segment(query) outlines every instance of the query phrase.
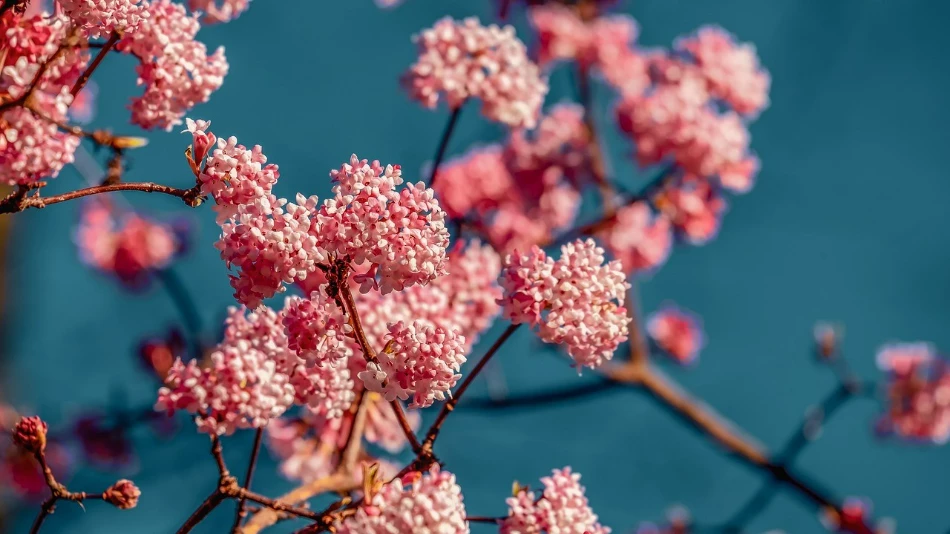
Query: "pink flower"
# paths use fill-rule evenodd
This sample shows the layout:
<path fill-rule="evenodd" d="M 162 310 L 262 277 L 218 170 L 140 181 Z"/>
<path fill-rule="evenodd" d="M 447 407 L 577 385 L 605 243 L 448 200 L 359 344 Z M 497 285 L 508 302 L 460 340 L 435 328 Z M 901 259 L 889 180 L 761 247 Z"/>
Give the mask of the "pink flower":
<path fill-rule="evenodd" d="M 706 79 L 711 93 L 727 102 L 739 113 L 746 115 L 756 115 L 769 105 L 770 75 L 760 66 L 754 45 L 750 44 L 738 44 L 733 36 L 721 28 L 708 26 L 699 29 L 695 35 L 678 41 L 677 48 L 690 54 Z"/>
<path fill-rule="evenodd" d="M 69 17 L 76 27 L 82 29 L 87 38 L 98 38 L 116 31 L 124 33 L 137 31 L 141 20 L 149 16 L 146 6 L 140 3 L 141 0 L 57 0 L 65 15 Z"/>
<path fill-rule="evenodd" d="M 608 251 L 622 263 L 625 272 L 630 273 L 648 272 L 656 269 L 666 261 L 672 248 L 672 236 L 670 220 L 664 216 L 654 216 L 647 202 L 636 202 L 620 208 L 616 213 L 614 220 L 600 235 Z"/>
<path fill-rule="evenodd" d="M 701 320 L 691 312 L 680 309 L 673 305 L 666 305 L 665 307 L 651 315 L 647 321 L 647 331 L 658 347 L 680 364 L 690 364 L 696 360 L 705 343 Z"/>
<path fill-rule="evenodd" d="M 437 400 L 442 401 L 451 395 L 451 389 L 461 376 L 459 372 L 462 364 L 466 361 L 464 349 L 464 338 L 455 330 L 450 330 L 439 327 L 434 328 L 418 321 L 407 324 L 400 321 L 389 326 L 390 335 L 387 339 L 386 348 L 377 354 L 377 360 L 368 363 L 365 370 L 358 375 L 368 390 L 380 393 L 389 401 L 397 399 L 405 400 L 412 396 L 411 408 L 422 408 L 430 406 Z"/>
<path fill-rule="evenodd" d="M 585 494 L 585 488 L 579 483 L 580 475 L 571 471 L 570 466 L 563 469 L 553 471 L 552 475 L 541 479 L 544 489 L 540 498 L 536 500 L 534 492 L 523 489 L 507 500 L 509 507 L 509 515 L 501 525 L 500 532 L 504 534 L 572 533 L 609 534 L 612 530 L 599 524 L 597 515 L 591 509 Z"/>
<path fill-rule="evenodd" d="M 251 308 L 259 306 L 262 300 L 285 290 L 285 284 L 305 279 L 309 274 L 317 269 L 317 264 L 326 262 L 326 255 L 317 245 L 317 238 L 310 234 L 311 221 L 316 203 L 315 196 L 308 199 L 298 195 L 297 203 L 289 203 L 284 199 L 277 199 L 272 196 L 256 199 L 253 204 L 238 204 L 235 216 L 222 224 L 222 233 L 215 245 L 229 268 L 237 268 L 238 274 L 230 276 L 235 298 L 243 304 Z"/>
<path fill-rule="evenodd" d="M 133 123 L 146 129 L 162 128 L 168 131 L 182 122 L 184 115 L 197 104 L 209 101 L 211 94 L 221 86 L 228 67 L 223 48 L 219 48 L 212 54 L 208 55 L 206 46 L 194 39 L 200 27 L 196 17 L 187 15 L 184 6 L 167 0 L 142 0 L 142 5 L 148 15 L 140 23 L 136 31 L 126 33 L 117 45 L 117 50 L 134 54 L 141 62 L 136 68 L 139 77 L 138 84 L 146 87 L 144 94 L 133 100 L 131 107 Z"/>
<path fill-rule="evenodd" d="M 526 323 L 539 329 L 539 335 L 544 342 L 566 345 L 568 353 L 575 361 L 579 369 L 584 366 L 595 368 L 611 358 L 618 345 L 628 336 L 626 310 L 620 303 L 629 287 L 619 261 L 605 263 L 604 252 L 590 239 L 564 245 L 561 249 L 561 258 L 555 262 L 540 249 L 534 246 L 527 255 L 512 254 L 507 258 L 500 279 L 505 294 L 501 300 L 504 316 L 516 324 Z"/>
<path fill-rule="evenodd" d="M 209 368 L 201 367 L 195 360 L 184 364 L 180 359 L 175 361 L 166 378 L 166 387 L 159 389 L 156 410 L 174 411 L 183 410 L 196 415 L 196 422 L 200 431 L 220 435 L 228 435 L 239 429 L 263 427 L 271 420 L 281 415 L 295 401 L 295 390 L 290 377 L 296 361 L 287 348 L 279 316 L 269 309 L 246 316 L 243 310 L 231 307 L 224 339 L 211 355 Z"/>
<path fill-rule="evenodd" d="M 357 264 L 369 263 L 372 267 L 368 276 L 383 295 L 417 284 L 425 284 L 444 274 L 444 263 L 450 235 L 444 225 L 445 213 L 434 196 L 434 192 L 421 183 L 398 189 L 403 182 L 400 166 L 381 166 L 378 161 L 368 162 L 353 155 L 349 163 L 331 172 L 334 197 L 325 200 L 318 210 L 311 233 L 319 242 L 320 247 L 340 259 L 347 258 Z"/>
<path fill-rule="evenodd" d="M 731 192 L 738 194 L 743 194 L 749 192 L 753 187 L 756 176 L 760 169 L 761 164 L 758 158 L 752 155 L 748 155 L 739 162 L 730 162 L 721 167 L 718 175 L 721 186 Z"/>
<path fill-rule="evenodd" d="M 460 487 L 456 482 L 455 476 L 435 466 L 426 474 L 412 473 L 406 477 L 411 480 L 407 485 L 402 479 L 386 484 L 350 517 L 341 522 L 337 527 L 338 534 L 388 534 L 394 532 L 411 532 L 417 534 L 466 534 L 470 532 Z"/>
<path fill-rule="evenodd" d="M 117 222 L 106 200 L 93 200 L 83 205 L 75 238 L 79 248 L 80 255 L 85 262 L 101 271 L 113 275 L 121 282 L 130 287 L 140 287 L 148 283 L 153 273 L 168 266 L 182 245 L 173 230 L 168 226 L 150 221 L 134 213 L 127 213 Z"/>
<path fill-rule="evenodd" d="M 223 23 L 237 18 L 250 7 L 250 0 L 189 0 L 189 8 L 193 11 L 199 11 L 204 13 L 203 22 L 207 24 Z"/>
<path fill-rule="evenodd" d="M 937 358 L 933 347 L 926 343 L 900 343 L 883 346 L 878 352 L 877 358 L 879 367 L 888 373 L 886 387 L 886 410 L 878 422 L 878 429 L 883 432 L 894 434 L 904 439 L 942 444 L 950 440 L 950 367 L 944 359 Z"/>
<path fill-rule="evenodd" d="M 488 118 L 516 128 L 534 128 L 548 87 L 538 68 L 528 57 L 524 44 L 516 38 L 514 27 L 482 26 L 476 17 L 460 21 L 444 18 L 415 38 L 419 51 L 419 58 L 404 77 L 404 82 L 412 97 L 432 109 L 443 98 L 451 109 L 458 109 L 466 100 L 476 98 L 482 100 L 482 113 Z"/>
<path fill-rule="evenodd" d="M 686 176 L 674 182 L 658 195 L 655 203 L 663 214 L 669 218 L 678 235 L 691 244 L 700 245 L 707 243 L 717 235 L 726 209 L 726 201 L 715 186 L 706 180 L 690 176 Z"/>
<path fill-rule="evenodd" d="M 211 122 L 187 120 L 187 131 L 193 135 L 194 158 L 195 164 L 200 167 L 205 155 L 209 150 L 209 145 L 217 141 L 216 147 L 197 175 L 197 179 L 201 186 L 201 192 L 211 196 L 215 202 L 215 209 L 219 223 L 237 214 L 239 206 L 252 203 L 259 199 L 267 198 L 279 177 L 278 165 L 267 163 L 267 159 L 259 144 L 250 149 L 238 143 L 236 137 L 218 138 L 212 133 L 205 132 Z"/>
<path fill-rule="evenodd" d="M 545 4 L 530 8 L 530 18 L 538 33 L 539 42 L 538 51 L 538 63 L 543 66 L 558 60 L 572 60 L 590 66 L 612 63 L 631 50 L 631 46 L 638 34 L 637 24 L 632 18 L 624 16 L 599 17 L 586 24 L 577 14 L 577 10 L 558 4 Z"/>
<path fill-rule="evenodd" d="M 310 365 L 317 366 L 347 359 L 354 354 L 353 330 L 334 301 L 327 296 L 325 290 L 321 289 L 311 293 L 309 300 L 291 296 L 286 299 L 283 320 L 288 337 L 289 348 Z"/>

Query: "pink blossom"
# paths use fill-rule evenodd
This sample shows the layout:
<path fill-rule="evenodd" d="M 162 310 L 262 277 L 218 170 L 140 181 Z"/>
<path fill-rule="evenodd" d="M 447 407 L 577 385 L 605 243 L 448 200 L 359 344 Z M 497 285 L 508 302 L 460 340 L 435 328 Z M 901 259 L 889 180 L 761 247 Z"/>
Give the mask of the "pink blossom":
<path fill-rule="evenodd" d="M 733 193 L 742 194 L 749 192 L 752 188 L 761 165 L 759 159 L 753 155 L 749 155 L 738 162 L 731 162 L 724 165 L 720 168 L 718 175 L 721 186 Z"/>
<path fill-rule="evenodd" d="M 731 34 L 719 27 L 708 26 L 699 29 L 695 35 L 678 41 L 677 48 L 690 54 L 706 79 L 711 93 L 727 102 L 739 113 L 746 115 L 758 114 L 769 105 L 770 75 L 760 66 L 754 45 L 748 43 L 738 44 Z"/>
<path fill-rule="evenodd" d="M 85 262 L 101 271 L 116 276 L 118 280 L 130 287 L 138 287 L 148 282 L 152 273 L 167 267 L 181 246 L 178 238 L 170 227 L 152 221 L 133 213 L 126 214 L 117 220 L 106 200 L 96 200 L 85 203 L 81 210 L 80 221 L 75 238 L 79 248 L 80 255 Z"/>
<path fill-rule="evenodd" d="M 148 17 L 150 13 L 146 9 L 146 5 L 141 4 L 139 0 L 57 0 L 65 15 L 70 18 L 77 28 L 82 29 L 87 38 L 96 38 L 116 32 L 136 32 L 142 19 Z"/>
<path fill-rule="evenodd" d="M 412 97 L 432 109 L 443 98 L 451 109 L 458 109 L 466 100 L 476 98 L 482 100 L 482 113 L 488 118 L 516 128 L 534 128 L 548 88 L 547 83 L 541 76 L 538 68 L 528 57 L 524 44 L 516 38 L 514 27 L 483 26 L 475 17 L 460 21 L 444 18 L 415 38 L 419 51 L 419 58 L 404 77 L 404 82 Z"/>
<path fill-rule="evenodd" d="M 285 304 L 283 321 L 289 340 L 289 348 L 310 365 L 315 366 L 347 359 L 354 354 L 353 330 L 335 302 L 327 296 L 326 292 L 322 288 L 311 294 L 310 298 L 288 297 Z"/>
<path fill-rule="evenodd" d="M 698 245 L 707 243 L 717 235 L 726 209 L 726 201 L 716 187 L 707 180 L 686 176 L 674 182 L 659 194 L 655 201 L 661 212 L 669 218 L 678 235 L 691 244 Z"/>
<path fill-rule="evenodd" d="M 219 223 L 237 214 L 239 206 L 252 203 L 256 200 L 268 197 L 279 177 L 278 165 L 268 163 L 260 145 L 256 145 L 250 149 L 238 143 L 236 137 L 220 138 L 206 131 L 211 122 L 186 120 L 187 131 L 193 135 L 194 159 L 196 165 L 200 167 L 205 154 L 209 152 L 209 144 L 216 142 L 216 146 L 197 175 L 197 179 L 201 186 L 201 192 L 211 196 L 215 202 L 215 209 Z"/>
<path fill-rule="evenodd" d="M 200 26 L 195 15 L 189 16 L 182 5 L 166 0 L 141 0 L 147 15 L 140 23 L 136 31 L 126 33 L 117 45 L 117 50 L 134 54 L 141 62 L 136 68 L 139 77 L 138 84 L 146 87 L 143 95 L 133 100 L 131 107 L 133 123 L 146 129 L 162 128 L 168 131 L 182 122 L 184 115 L 197 104 L 209 101 L 211 94 L 221 86 L 229 68 L 222 47 L 209 55 L 204 44 L 194 40 Z"/>
<path fill-rule="evenodd" d="M 878 422 L 878 430 L 894 434 L 904 439 L 942 444 L 950 440 L 950 367 L 944 359 L 937 358 L 933 347 L 926 343 L 900 343 L 883 346 L 877 353 L 878 366 L 887 373 L 885 412 Z"/>
<path fill-rule="evenodd" d="M 296 203 L 289 203 L 284 199 L 277 199 L 272 196 L 256 199 L 253 204 L 243 204 L 238 206 L 234 217 L 222 224 L 222 233 L 215 245 L 229 268 L 237 268 L 238 274 L 230 276 L 235 298 L 244 305 L 253 308 L 259 306 L 262 300 L 285 290 L 284 284 L 304 279 L 317 268 L 317 264 L 327 261 L 325 254 L 317 245 L 317 238 L 310 234 L 311 220 L 316 202 L 315 196 L 308 199 L 298 195 Z"/>
<path fill-rule="evenodd" d="M 557 4 L 544 4 L 530 8 L 530 18 L 538 33 L 539 42 L 538 51 L 538 62 L 543 66 L 557 60 L 571 60 L 590 66 L 612 63 L 629 51 L 638 34 L 636 22 L 632 18 L 625 16 L 598 17 L 587 23 L 579 17 L 576 9 Z"/>
<path fill-rule="evenodd" d="M 584 112 L 582 106 L 570 103 L 563 103 L 552 107 L 542 117 L 537 128 L 529 133 L 523 130 L 517 130 L 512 132 L 504 148 L 505 163 L 525 196 L 542 195 L 547 187 L 559 183 L 562 175 L 573 184 L 578 185 L 590 166 L 588 145 L 589 137 L 583 118 Z"/>
<path fill-rule="evenodd" d="M 539 335 L 544 342 L 566 345 L 568 353 L 575 361 L 578 369 L 584 366 L 595 368 L 611 358 L 616 347 L 625 340 L 628 334 L 626 310 L 620 303 L 629 287 L 619 261 L 613 261 L 605 264 L 604 251 L 591 239 L 575 241 L 561 247 L 561 258 L 555 262 L 540 249 L 534 246 L 526 255 L 514 254 L 508 256 L 500 280 L 504 293 L 501 302 L 505 316 L 514 323 L 526 323 L 539 329 Z"/>
<path fill-rule="evenodd" d="M 0 126 L 4 127 L 0 140 L 0 184 L 13 185 L 26 185 L 48 177 L 56 177 L 62 168 L 73 161 L 73 155 L 80 141 L 76 136 L 60 131 L 55 122 L 66 122 L 67 109 L 72 100 L 70 89 L 88 61 L 88 54 L 77 47 L 60 54 L 44 69 L 31 94 L 30 110 L 20 106 L 12 107 L 0 113 Z M 22 17 L 15 15 L 11 8 L 0 17 L 0 32 L 3 36 L 3 56 L 0 60 L 0 99 L 12 100 L 20 97 L 29 90 L 41 67 L 57 52 L 60 43 L 66 36 L 69 21 L 63 16 L 42 16 Z"/>
<path fill-rule="evenodd" d="M 415 471 L 403 479 L 386 484 L 350 517 L 342 521 L 337 527 L 338 534 L 387 534 L 395 532 L 411 532 L 417 534 L 466 534 L 470 532 L 460 488 L 453 474 L 436 466 L 423 475 Z"/>
<path fill-rule="evenodd" d="M 650 69 L 650 61 L 639 52 L 629 49 L 624 51 L 620 51 L 608 58 L 603 58 L 599 67 L 599 71 L 604 80 L 618 91 L 622 98 L 638 98 L 651 86 Z"/>
<path fill-rule="evenodd" d="M 680 309 L 673 305 L 667 305 L 660 310 L 651 315 L 647 321 L 647 332 L 658 347 L 680 364 L 690 364 L 696 360 L 705 343 L 701 320 L 691 312 Z"/>
<path fill-rule="evenodd" d="M 383 394 L 389 402 L 396 399 L 405 400 L 412 396 L 411 408 L 422 408 L 430 406 L 437 400 L 442 401 L 451 395 L 451 389 L 461 376 L 459 372 L 462 364 L 466 361 L 464 349 L 464 338 L 457 331 L 438 327 L 434 328 L 418 321 L 407 324 L 400 321 L 389 326 L 390 335 L 387 339 L 386 348 L 377 354 L 377 360 L 368 363 L 365 370 L 358 375 L 368 390 Z"/>
<path fill-rule="evenodd" d="M 522 489 L 514 496 L 508 499 L 509 515 L 502 524 L 500 530 L 501 534 L 540 534 L 540 532 L 574 534 L 609 534 L 612 530 L 599 524 L 597 515 L 591 509 L 585 494 L 585 488 L 579 483 L 580 475 L 571 471 L 570 466 L 563 469 L 554 470 L 551 476 L 540 479 L 544 487 L 541 498 L 536 499 L 534 493 L 526 489 Z"/>
<path fill-rule="evenodd" d="M 883 529 L 879 530 L 873 523 L 872 506 L 869 500 L 849 497 L 843 503 L 840 510 L 824 509 L 821 514 L 821 521 L 829 531 L 844 534 L 883 534 L 888 531 Z"/>
<path fill-rule="evenodd" d="M 347 258 L 357 264 L 369 263 L 372 267 L 368 276 L 383 294 L 417 284 L 425 284 L 444 274 L 444 262 L 450 236 L 444 224 L 445 215 L 434 195 L 434 191 L 419 183 L 398 189 L 403 182 L 400 166 L 382 167 L 378 161 L 368 162 L 353 155 L 348 163 L 330 173 L 334 182 L 333 197 L 325 200 L 319 209 L 311 232 L 324 250 L 338 258 Z"/>
<path fill-rule="evenodd" d="M 271 420 L 281 415 L 296 400 L 288 366 L 292 361 L 282 338 L 283 334 L 278 316 L 271 311 L 252 314 L 246 317 L 243 310 L 231 308 L 224 339 L 211 354 L 209 367 L 202 367 L 195 361 L 184 363 L 179 359 L 174 362 L 165 381 L 166 386 L 159 389 L 156 410 L 174 411 L 183 410 L 196 415 L 198 429 L 209 434 L 228 435 L 239 429 L 264 427 Z"/>
<path fill-rule="evenodd" d="M 189 0 L 189 8 L 193 11 L 199 11 L 204 13 L 203 22 L 207 24 L 223 23 L 237 18 L 250 7 L 250 0 Z"/>
<path fill-rule="evenodd" d="M 672 235 L 670 220 L 663 215 L 654 216 L 647 202 L 635 202 L 619 209 L 616 213 L 613 222 L 600 233 L 600 237 L 611 254 L 621 261 L 625 272 L 630 273 L 648 272 L 656 269 L 666 261 L 672 248 Z"/>

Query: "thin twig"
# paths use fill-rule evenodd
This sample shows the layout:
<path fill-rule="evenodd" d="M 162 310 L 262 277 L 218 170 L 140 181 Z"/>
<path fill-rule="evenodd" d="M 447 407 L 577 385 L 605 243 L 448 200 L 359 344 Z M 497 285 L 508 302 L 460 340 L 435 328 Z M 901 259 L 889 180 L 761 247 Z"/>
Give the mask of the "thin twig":
<path fill-rule="evenodd" d="M 264 429 L 260 427 L 255 433 L 251 454 L 244 480 L 243 487 L 246 491 L 250 489 L 261 447 Z M 246 497 L 242 497 L 239 501 L 231 530 L 232 533 L 236 533 L 246 515 Z"/>
<path fill-rule="evenodd" d="M 102 185 L 89 187 L 50 197 L 30 196 L 26 194 L 29 190 L 26 186 L 22 186 L 0 201 L 0 214 L 19 212 L 29 208 L 44 208 L 50 205 L 93 195 L 121 191 L 137 191 L 149 193 L 160 193 L 181 198 L 188 206 L 197 207 L 202 201 L 200 191 L 195 188 L 186 189 L 174 188 L 169 186 L 151 182 L 140 182 L 138 183 L 123 183 Z"/>
<path fill-rule="evenodd" d="M 451 136 L 459 120 L 464 102 L 452 110 L 450 117 L 442 133 L 431 169 L 428 181 L 428 187 L 433 187 L 436 179 L 439 168 L 445 156 Z"/>
<path fill-rule="evenodd" d="M 106 42 L 101 48 L 93 60 L 82 73 L 73 86 L 70 92 L 73 97 L 77 96 L 82 90 L 88 82 L 94 72 L 102 62 L 107 54 L 111 51 L 118 42 L 121 37 L 120 32 L 114 31 Z"/>
<path fill-rule="evenodd" d="M 459 387 L 449 400 L 443 404 L 435 420 L 429 428 L 422 446 L 424 450 L 431 452 L 432 446 L 437 438 L 443 424 L 445 420 L 455 407 L 467 389 L 492 357 L 511 336 L 521 324 L 511 324 L 506 329 L 489 349 L 463 381 Z"/>
<path fill-rule="evenodd" d="M 399 424 L 403 431 L 414 453 L 418 454 L 422 451 L 422 447 L 408 421 L 407 417 L 399 400 L 398 399 L 390 402 L 392 408 Z"/>

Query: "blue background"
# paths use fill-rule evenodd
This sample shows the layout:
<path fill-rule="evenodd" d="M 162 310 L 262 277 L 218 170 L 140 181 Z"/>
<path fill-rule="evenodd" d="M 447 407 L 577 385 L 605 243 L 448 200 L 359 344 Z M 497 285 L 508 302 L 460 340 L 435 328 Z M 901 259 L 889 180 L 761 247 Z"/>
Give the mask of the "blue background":
<path fill-rule="evenodd" d="M 639 291 L 646 312 L 668 299 L 702 314 L 710 341 L 696 369 L 669 371 L 689 389 L 775 450 L 794 432 L 804 410 L 834 386 L 833 377 L 810 358 L 810 331 L 816 320 L 831 319 L 847 325 L 846 353 L 861 376 L 875 378 L 875 348 L 888 340 L 930 340 L 948 347 L 950 235 L 946 230 L 948 122 L 950 3 L 918 0 L 639 0 L 622 5 L 642 23 L 641 44 L 659 47 L 705 23 L 718 23 L 755 45 L 773 77 L 772 106 L 751 129 L 764 169 L 752 194 L 734 199 L 720 238 L 702 248 L 679 248 L 664 268 Z M 231 24 L 201 30 L 202 41 L 226 46 L 231 69 L 223 88 L 191 116 L 212 119 L 216 133 L 263 146 L 270 160 L 281 166 L 280 195 L 328 193 L 328 172 L 351 155 L 401 164 L 410 176 L 430 159 L 447 114 L 423 110 L 400 91 L 397 77 L 415 57 L 409 36 L 443 15 L 492 17 L 488 0 L 410 0 L 394 11 L 379 11 L 370 0 L 272 2 L 257 0 L 249 13 Z M 446 425 L 438 452 L 459 477 L 470 514 L 501 515 L 513 479 L 532 484 L 552 469 L 569 464 L 582 474 L 594 509 L 617 532 L 630 532 L 640 520 L 660 519 L 669 504 L 684 503 L 702 524 L 725 519 L 759 488 L 762 476 L 733 460 L 643 396 L 625 390 L 582 401 L 530 410 L 487 413 L 461 410 Z M 107 407 L 117 388 L 134 407 L 154 400 L 154 386 L 132 358 L 136 342 L 178 320 L 174 307 L 158 288 L 134 297 L 79 262 L 71 237 L 77 202 L 16 215 L 9 259 L 10 319 L 2 377 L 15 405 L 38 412 L 56 426 L 84 407 Z M 850 403 L 800 459 L 799 468 L 841 495 L 869 496 L 880 514 L 897 518 L 899 533 L 944 533 L 949 526 L 950 450 L 875 440 L 870 431 L 877 403 L 863 400 Z M 121 513 L 93 503 L 85 510 L 62 504 L 43 532 L 96 533 L 171 533 L 212 489 L 215 472 L 204 438 L 185 427 L 174 441 L 158 441 L 144 428 L 135 433 L 141 466 L 129 473 L 144 491 L 139 508 Z M 198 228 L 193 252 L 175 267 L 196 295 L 205 321 L 215 325 L 232 300 L 224 266 L 211 245 L 218 233 L 209 208 L 190 213 Z M 499 358 L 512 391 L 530 391 L 585 381 L 556 359 L 542 355 L 524 331 Z M 136 152 L 128 178 L 187 186 L 191 176 L 181 154 L 189 139 L 175 132 L 150 134 L 151 146 Z M 100 88 L 98 126 L 127 124 L 126 99 L 137 92 L 129 58 L 111 57 L 95 76 Z M 782 491 L 747 532 L 823 533 L 813 507 Z M 495 141 L 504 133 L 469 109 L 450 145 L 450 154 L 459 154 L 473 143 Z M 613 133 L 609 137 L 614 174 L 636 186 L 628 146 Z M 266 453 L 254 489 L 274 496 L 289 488 Z M 126 200 L 152 213 L 180 213 L 185 209 L 175 199 L 129 194 Z M 247 432 L 225 441 L 226 455 L 235 471 L 243 470 L 252 435 Z M 71 479 L 73 489 L 102 488 L 117 476 L 86 467 Z M 37 507 L 13 507 L 12 532 L 26 532 Z M 225 505 L 198 532 L 224 532 L 232 511 Z M 566 76 L 555 74 L 550 104 L 571 93 Z M 63 191 L 81 186 L 76 172 L 67 171 L 50 188 Z M 601 89 L 598 101 L 607 130 L 610 96 Z"/>

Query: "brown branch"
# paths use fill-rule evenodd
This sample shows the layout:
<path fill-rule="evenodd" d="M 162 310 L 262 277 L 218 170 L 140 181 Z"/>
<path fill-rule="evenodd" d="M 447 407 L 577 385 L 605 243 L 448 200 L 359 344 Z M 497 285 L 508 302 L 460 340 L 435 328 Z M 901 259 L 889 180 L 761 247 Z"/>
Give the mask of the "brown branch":
<path fill-rule="evenodd" d="M 318 495 L 329 492 L 341 492 L 355 489 L 359 485 L 349 473 L 337 472 L 299 487 L 279 497 L 279 501 L 287 503 L 299 503 Z M 254 514 L 241 530 L 241 534 L 255 534 L 277 522 L 279 518 L 279 511 L 269 508 L 265 508 Z"/>
<path fill-rule="evenodd" d="M 390 404 L 399 423 L 414 453 L 418 454 L 422 452 L 422 447 L 408 421 L 407 417 L 399 400 L 392 400 Z"/>
<path fill-rule="evenodd" d="M 443 404 L 435 420 L 430 427 L 423 442 L 422 447 L 427 454 L 431 454 L 433 445 L 439 434 L 441 427 L 445 420 L 455 407 L 467 389 L 492 357 L 511 336 L 521 324 L 510 324 L 489 349 L 463 381 L 451 398 Z"/>
<path fill-rule="evenodd" d="M 187 534 L 196 526 L 207 517 L 207 515 L 225 500 L 226 496 L 217 489 L 213 493 L 208 496 L 176 532 L 176 534 Z"/>
<path fill-rule="evenodd" d="M 53 513 L 57 502 L 61 500 L 70 501 L 81 503 L 86 500 L 97 499 L 105 499 L 105 493 L 91 494 L 84 492 L 74 492 L 70 491 L 62 484 L 57 481 L 52 471 L 47 462 L 45 455 L 45 447 L 33 452 L 34 457 L 40 466 L 46 484 L 50 492 L 50 496 L 42 503 L 40 512 L 34 521 L 30 530 L 30 534 L 34 534 L 38 533 L 47 517 Z"/>
<path fill-rule="evenodd" d="M 438 145 L 428 181 L 428 187 L 432 188 L 437 177 L 437 173 L 446 153 L 449 141 L 461 115 L 461 112 L 465 102 L 462 102 L 458 107 L 452 110 L 450 117 L 443 131 Z"/>
<path fill-rule="evenodd" d="M 248 466 L 244 480 L 243 489 L 249 490 L 252 482 L 259 454 L 261 447 L 264 429 L 260 428 L 256 431 Z M 246 515 L 246 498 L 242 497 L 239 501 L 231 530 L 232 533 L 236 533 Z"/>
<path fill-rule="evenodd" d="M 0 214 L 21 212 L 29 208 L 44 208 L 50 205 L 89 196 L 120 191 L 137 191 L 149 193 L 160 193 L 181 198 L 188 206 L 197 207 L 204 199 L 197 187 L 186 189 L 181 189 L 151 182 L 139 182 L 137 183 L 122 183 L 102 185 L 85 188 L 54 196 L 44 197 L 37 195 L 27 196 L 28 192 L 37 187 L 29 186 L 22 186 L 0 201 Z"/>
<path fill-rule="evenodd" d="M 114 31 L 106 42 L 101 48 L 93 60 L 81 74 L 71 89 L 70 93 L 74 97 L 78 95 L 88 82 L 93 73 L 99 66 L 102 62 L 107 54 L 111 51 L 118 42 L 122 35 L 118 31 Z"/>

